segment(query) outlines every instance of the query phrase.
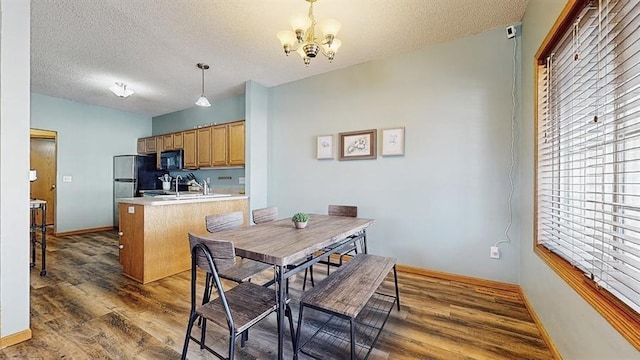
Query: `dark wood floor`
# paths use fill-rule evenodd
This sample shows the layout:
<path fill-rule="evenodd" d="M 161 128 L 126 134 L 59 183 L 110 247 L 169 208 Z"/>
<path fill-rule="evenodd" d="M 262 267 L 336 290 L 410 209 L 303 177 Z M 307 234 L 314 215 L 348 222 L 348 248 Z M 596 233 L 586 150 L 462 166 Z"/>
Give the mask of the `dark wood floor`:
<path fill-rule="evenodd" d="M 118 260 L 117 237 L 114 231 L 58 238 L 48 237 L 48 275 L 40 278 L 38 269 L 31 269 L 31 327 L 34 339 L 0 350 L 0 359 L 177 359 L 181 352 L 189 310 L 189 271 L 145 285 L 141 285 L 122 276 Z M 552 355 L 518 294 L 416 275 L 399 273 L 401 312 L 393 310 L 369 359 L 551 359 Z M 239 359 L 275 359 L 275 314 L 251 330 L 247 347 L 237 353 Z M 226 347 L 225 335 L 209 326 L 207 341 L 223 351 Z M 295 304 L 301 292 L 302 276 L 291 281 L 291 291 L 296 319 L 298 310 Z M 213 355 L 200 351 L 196 343 L 191 343 L 188 355 L 189 359 L 212 359 Z M 326 268 L 316 264 L 316 277 L 321 278 Z M 292 357 L 290 342 L 286 337 L 286 358 Z"/>

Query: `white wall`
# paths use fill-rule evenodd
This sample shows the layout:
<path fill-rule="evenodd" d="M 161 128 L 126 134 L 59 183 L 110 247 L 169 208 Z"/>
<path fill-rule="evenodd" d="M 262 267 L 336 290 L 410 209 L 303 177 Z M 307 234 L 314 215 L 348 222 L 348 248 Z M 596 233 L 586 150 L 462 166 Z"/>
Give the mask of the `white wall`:
<path fill-rule="evenodd" d="M 280 207 L 281 217 L 299 211 L 326 213 L 327 204 L 350 204 L 359 206 L 359 216 L 373 218 L 377 221 L 368 231 L 371 253 L 395 256 L 400 264 L 513 283 L 518 282 L 519 243 L 517 226 L 512 228 L 513 244 L 502 246 L 502 260 L 489 259 L 489 247 L 502 238 L 508 219 L 507 203 L 509 183 L 513 43 L 505 38 L 504 29 L 500 29 L 359 65 L 275 87 L 270 89 L 269 168 L 269 203 Z M 334 134 L 334 143 L 338 143 L 337 133 L 356 130 L 388 128 L 406 126 L 406 156 L 356 161 L 316 160 L 316 135 Z"/>
<path fill-rule="evenodd" d="M 75 102 L 34 93 L 31 98 L 31 127 L 41 129 L 57 131 L 58 135 L 57 162 L 57 176 L 56 231 L 63 232 L 113 226 L 113 155 L 136 154 L 137 138 L 151 135 L 151 117 Z M 62 176 L 72 176 L 72 183 L 62 183 Z"/>
<path fill-rule="evenodd" d="M 30 5 L 28 1 L 18 0 L 1 0 L 0 5 L 0 176 L 0 339 L 29 329 L 29 204 L 29 183 L 28 179 L 29 163 L 29 104 L 30 70 Z"/>
<path fill-rule="evenodd" d="M 530 0 L 523 20 L 522 77 L 522 110 L 520 158 L 521 166 L 521 247 L 520 282 L 524 291 L 564 359 L 639 359 L 640 355 L 615 329 L 560 278 L 533 252 L 533 212 L 534 166 L 533 145 L 534 135 L 533 101 L 534 97 L 533 70 L 533 60 L 535 54 L 566 2 L 555 0 Z"/>

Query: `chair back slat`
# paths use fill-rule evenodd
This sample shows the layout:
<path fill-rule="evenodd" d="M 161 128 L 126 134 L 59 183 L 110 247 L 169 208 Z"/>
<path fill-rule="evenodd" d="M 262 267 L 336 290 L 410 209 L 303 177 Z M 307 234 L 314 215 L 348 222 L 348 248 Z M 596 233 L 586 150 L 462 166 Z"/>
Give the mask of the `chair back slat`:
<path fill-rule="evenodd" d="M 215 214 L 211 215 L 207 215 L 205 219 L 207 231 L 212 233 L 220 231 L 229 230 L 239 227 L 243 224 L 243 212 L 230 212 L 232 213 Z"/>
<path fill-rule="evenodd" d="M 328 215 L 333 216 L 356 217 L 357 217 L 357 206 L 335 205 L 329 205 L 328 208 Z"/>
<path fill-rule="evenodd" d="M 277 219 L 278 215 L 278 207 L 266 207 L 268 208 L 256 209 L 252 210 L 253 223 L 258 224 L 273 221 Z"/>
<path fill-rule="evenodd" d="M 209 249 L 218 272 L 223 271 L 231 267 L 235 264 L 235 249 L 233 244 L 231 241 L 207 239 L 189 233 L 189 238 L 190 248 L 193 249 L 198 244 L 202 244 Z M 206 257 L 201 252 L 197 255 L 196 262 L 197 266 L 207 272 L 212 273 Z"/>

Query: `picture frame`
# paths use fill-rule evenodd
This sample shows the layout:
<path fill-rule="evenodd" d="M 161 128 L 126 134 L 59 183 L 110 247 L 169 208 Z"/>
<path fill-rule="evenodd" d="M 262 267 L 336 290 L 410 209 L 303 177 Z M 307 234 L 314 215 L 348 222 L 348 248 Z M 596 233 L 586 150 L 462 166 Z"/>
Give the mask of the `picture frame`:
<path fill-rule="evenodd" d="M 382 156 L 404 156 L 405 150 L 405 127 L 397 127 L 395 128 L 381 129 L 381 138 Z"/>
<path fill-rule="evenodd" d="M 339 160 L 351 160 L 372 159 L 376 159 L 377 155 L 377 129 L 370 129 L 368 130 L 364 130 L 339 133 L 339 143 L 340 149 Z"/>
<path fill-rule="evenodd" d="M 317 160 L 326 159 L 334 159 L 334 154 L 333 135 L 321 135 L 317 137 Z"/>

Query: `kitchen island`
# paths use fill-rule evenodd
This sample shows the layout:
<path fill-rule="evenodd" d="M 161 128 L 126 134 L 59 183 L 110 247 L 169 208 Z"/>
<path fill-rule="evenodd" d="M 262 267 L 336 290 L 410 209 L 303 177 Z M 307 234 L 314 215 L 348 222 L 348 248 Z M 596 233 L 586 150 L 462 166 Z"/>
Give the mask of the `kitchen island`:
<path fill-rule="evenodd" d="M 188 232 L 206 232 L 205 219 L 206 215 L 239 211 L 243 213 L 246 226 L 248 221 L 248 197 L 243 195 L 233 196 L 218 194 L 203 196 L 184 194 L 179 197 L 172 196 L 125 198 L 119 201 L 119 209 L 120 263 L 123 269 L 123 275 L 144 284 L 191 269 L 191 264 Z"/>

